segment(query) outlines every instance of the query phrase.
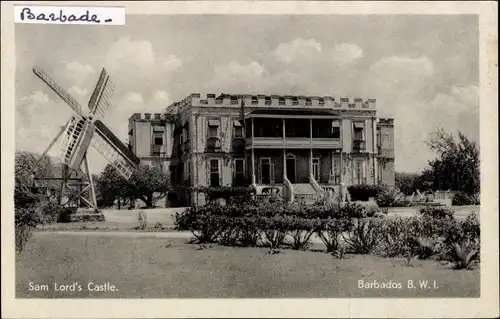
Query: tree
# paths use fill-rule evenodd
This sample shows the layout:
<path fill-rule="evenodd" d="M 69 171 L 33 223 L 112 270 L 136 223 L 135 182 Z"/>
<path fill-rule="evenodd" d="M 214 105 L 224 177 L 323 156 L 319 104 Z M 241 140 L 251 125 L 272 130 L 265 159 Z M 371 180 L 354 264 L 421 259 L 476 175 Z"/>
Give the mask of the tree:
<path fill-rule="evenodd" d="M 417 185 L 417 183 L 421 175 L 417 173 L 412 173 L 396 172 L 395 175 L 395 185 L 403 194 L 407 195 L 411 195 L 419 189 Z"/>
<path fill-rule="evenodd" d="M 396 186 L 403 194 L 407 195 L 411 195 L 418 191 L 423 192 L 431 190 L 433 185 L 431 173 L 428 168 L 420 173 L 416 173 L 396 172 L 395 176 L 395 180 Z"/>
<path fill-rule="evenodd" d="M 168 176 L 157 167 L 150 167 L 147 165 L 140 165 L 138 169 L 132 174 L 131 178 L 127 181 L 109 164 L 97 179 L 98 191 L 100 195 L 101 205 L 106 206 L 111 206 L 116 199 L 120 203 L 126 200 L 134 200 L 139 199 L 143 201 L 147 207 L 152 207 L 155 200 L 165 197 L 170 188 L 170 182 Z"/>
<path fill-rule="evenodd" d="M 434 189 L 447 189 L 464 192 L 469 195 L 473 195 L 479 192 L 480 188 L 479 155 L 479 150 L 475 142 L 470 140 L 462 133 L 458 131 L 458 141 L 456 141 L 452 135 L 441 129 L 432 135 L 427 143 L 431 149 L 437 153 L 438 157 L 429 162 L 430 168 L 430 173 L 432 177 Z"/>
<path fill-rule="evenodd" d="M 115 200 L 117 200 L 120 202 L 128 196 L 129 186 L 126 180 L 114 169 L 112 165 L 108 164 L 105 168 L 103 172 L 97 177 L 95 181 L 96 191 L 96 195 L 99 206 L 108 207 L 112 206 Z"/>
<path fill-rule="evenodd" d="M 140 199 L 145 203 L 147 207 L 153 207 L 153 202 L 166 196 L 167 192 L 170 190 L 171 186 L 169 178 L 159 167 L 150 167 L 147 165 L 140 165 L 138 169 L 131 176 L 128 189 L 130 199 Z"/>
<path fill-rule="evenodd" d="M 30 152 L 23 152 L 15 152 L 15 188 L 14 199 L 16 208 L 34 204 L 41 200 L 42 197 L 38 193 L 34 191 L 34 186 L 43 187 L 47 187 L 51 185 L 46 181 L 34 181 L 35 171 L 37 177 L 53 177 L 56 169 L 51 157 L 45 157 L 40 161 L 36 167 L 35 167 L 40 157 L 38 154 Z"/>

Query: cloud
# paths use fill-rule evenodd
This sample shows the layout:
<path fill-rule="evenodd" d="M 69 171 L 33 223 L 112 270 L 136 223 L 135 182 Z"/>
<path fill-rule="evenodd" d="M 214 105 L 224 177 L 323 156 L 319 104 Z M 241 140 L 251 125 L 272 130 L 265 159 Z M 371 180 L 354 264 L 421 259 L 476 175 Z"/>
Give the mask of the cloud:
<path fill-rule="evenodd" d="M 66 86 L 78 85 L 79 86 L 89 84 L 89 81 L 94 81 L 93 77 L 96 72 L 92 66 L 88 64 L 83 64 L 79 62 L 75 61 L 70 62 L 64 61 L 62 63 L 62 67 L 58 67 L 55 74 L 57 76 L 56 81 L 59 82 L 58 79 L 65 81 L 67 81 Z M 62 85 L 65 83 L 60 83 L 58 84 Z"/>
<path fill-rule="evenodd" d="M 396 85 L 401 88 L 408 87 L 413 87 L 408 84 L 414 84 L 425 79 L 427 79 L 434 74 L 434 65 L 431 59 L 427 57 L 412 58 L 397 56 L 392 56 L 394 57 L 383 58 L 373 63 L 370 67 L 370 71 L 378 80 L 380 82 L 390 83 L 390 85 Z M 423 82 L 420 84 L 428 84 Z"/>
<path fill-rule="evenodd" d="M 301 38 L 297 38 L 289 42 L 284 43 L 280 43 L 276 48 L 274 52 L 277 61 L 286 63 L 290 63 L 305 59 L 311 59 L 318 54 L 322 52 L 321 44 L 314 39 L 310 39 L 306 40 Z"/>
<path fill-rule="evenodd" d="M 124 96 L 123 101 L 126 102 L 139 103 L 143 103 L 142 95 L 136 92 L 129 92 Z"/>
<path fill-rule="evenodd" d="M 354 44 L 343 43 L 335 46 L 333 50 L 333 60 L 337 65 L 342 66 L 347 66 L 355 62 L 363 57 L 363 50 L 358 46 Z"/>
<path fill-rule="evenodd" d="M 181 59 L 176 56 L 176 55 L 173 54 L 168 57 L 167 57 L 163 63 L 163 64 L 166 68 L 169 71 L 173 71 L 177 69 L 183 65 L 183 63 Z"/>
<path fill-rule="evenodd" d="M 214 75 L 211 81 L 208 85 L 208 89 L 211 91 L 230 91 L 238 89 L 236 88 L 241 88 L 242 92 L 253 91 L 252 87 L 256 85 L 260 87 L 261 81 L 266 72 L 265 68 L 260 64 L 254 61 L 244 64 L 234 61 L 232 61 L 226 64 L 218 65 L 214 67 Z M 246 86 L 246 88 L 242 88 Z"/>
<path fill-rule="evenodd" d="M 71 109 L 63 102 L 53 102 L 46 94 L 39 90 L 37 90 L 26 96 L 21 97 L 18 103 L 16 103 L 15 126 L 15 141 L 17 150 L 25 150 L 37 152 L 43 152 L 60 130 L 62 126 L 68 121 L 72 113 Z M 57 152 L 57 145 L 54 145 L 49 154 L 54 156 Z"/>
<path fill-rule="evenodd" d="M 72 87 L 68 89 L 68 91 L 71 95 L 75 95 L 77 97 L 75 98 L 82 97 L 87 97 L 87 96 L 89 92 L 87 89 L 83 88 L 83 89 L 77 86 L 72 86 Z"/>
<path fill-rule="evenodd" d="M 153 93 L 152 102 L 155 103 L 167 103 L 170 101 L 170 97 L 168 93 L 165 91 L 161 90 L 157 90 Z"/>
<path fill-rule="evenodd" d="M 118 41 L 112 43 L 107 53 L 105 60 L 105 65 L 112 71 L 120 70 L 122 68 L 128 68 L 135 70 L 139 68 L 150 67 L 154 66 L 155 60 L 155 54 L 152 46 L 149 41 L 142 40 L 136 41 L 132 40 L 128 37 L 121 37 Z"/>

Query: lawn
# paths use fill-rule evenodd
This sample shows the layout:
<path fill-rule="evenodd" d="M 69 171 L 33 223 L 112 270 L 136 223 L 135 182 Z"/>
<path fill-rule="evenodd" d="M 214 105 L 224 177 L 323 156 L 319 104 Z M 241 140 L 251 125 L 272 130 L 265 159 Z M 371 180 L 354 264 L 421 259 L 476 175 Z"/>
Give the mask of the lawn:
<path fill-rule="evenodd" d="M 84 236 L 35 233 L 23 252 L 18 254 L 16 260 L 16 294 L 18 298 L 124 298 L 258 298 L 283 297 L 480 297 L 480 270 L 453 270 L 435 261 L 416 261 L 413 266 L 407 266 L 404 259 L 387 259 L 366 255 L 350 255 L 341 260 L 323 252 L 313 251 L 296 251 L 284 249 L 278 254 L 269 255 L 266 248 L 246 248 L 213 246 L 200 250 L 198 245 L 187 244 L 185 239 L 123 236 L 119 237 L 102 235 Z M 402 289 L 362 289 L 357 286 L 359 281 L 384 283 L 388 282 L 401 283 Z M 86 285 L 90 283 L 115 285 L 118 291 L 89 291 Z M 71 284 L 75 282 L 83 286 L 81 291 L 54 291 L 54 284 Z M 417 287 L 420 281 L 428 281 L 428 288 L 407 289 L 407 281 L 412 279 Z M 29 291 L 30 284 L 49 285 L 49 291 Z M 438 288 L 434 290 L 434 280 Z"/>

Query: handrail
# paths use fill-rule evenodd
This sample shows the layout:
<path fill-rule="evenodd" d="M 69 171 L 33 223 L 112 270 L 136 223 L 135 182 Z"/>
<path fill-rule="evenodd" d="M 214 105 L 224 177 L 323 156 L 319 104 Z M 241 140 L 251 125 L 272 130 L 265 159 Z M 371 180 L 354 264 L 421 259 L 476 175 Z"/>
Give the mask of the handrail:
<path fill-rule="evenodd" d="M 292 184 L 284 174 L 283 178 L 284 182 L 283 193 L 285 199 L 289 202 L 293 202 L 294 200 L 294 195 L 293 186 Z"/>
<path fill-rule="evenodd" d="M 310 173 L 309 177 L 309 181 L 312 186 L 317 193 L 321 195 L 322 195 L 326 192 L 325 191 L 319 184 L 315 179 L 312 173 L 311 175 Z"/>

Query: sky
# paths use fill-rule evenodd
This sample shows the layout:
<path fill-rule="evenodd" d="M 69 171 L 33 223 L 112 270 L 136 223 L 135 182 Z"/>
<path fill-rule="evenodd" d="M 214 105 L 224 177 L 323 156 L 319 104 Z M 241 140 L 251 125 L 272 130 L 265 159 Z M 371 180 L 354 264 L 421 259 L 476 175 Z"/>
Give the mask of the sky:
<path fill-rule="evenodd" d="M 461 132 L 479 143 L 479 37 L 478 16 L 473 15 L 210 15 L 129 15 L 124 26 L 48 25 L 16 24 L 16 150 L 43 151 L 72 114 L 71 109 L 31 72 L 33 66 L 41 67 L 85 107 L 97 81 L 101 68 L 105 67 L 116 87 L 111 108 L 104 119 L 105 124 L 124 142 L 127 138 L 128 117 L 137 112 L 161 112 L 170 104 L 192 93 L 279 94 L 377 98 L 377 115 L 395 119 L 395 144 L 396 170 L 402 172 L 417 172 L 427 167 L 428 161 L 435 156 L 425 143 L 431 133 L 441 128 L 450 133 Z M 89 155 L 93 172 L 100 172 L 107 162 L 92 151 Z M 48 154 L 54 155 L 57 147 Z"/>

